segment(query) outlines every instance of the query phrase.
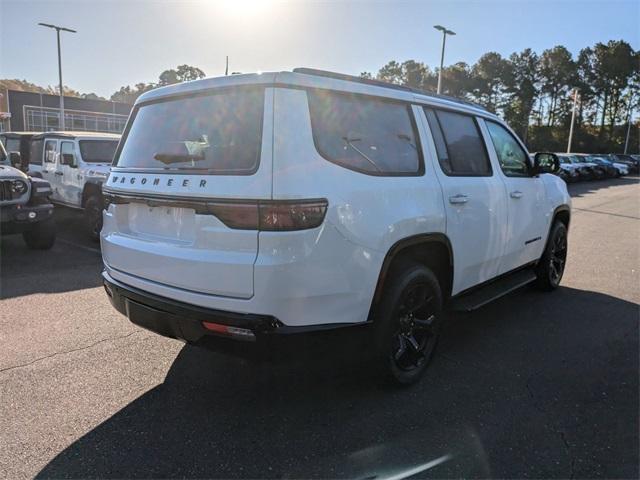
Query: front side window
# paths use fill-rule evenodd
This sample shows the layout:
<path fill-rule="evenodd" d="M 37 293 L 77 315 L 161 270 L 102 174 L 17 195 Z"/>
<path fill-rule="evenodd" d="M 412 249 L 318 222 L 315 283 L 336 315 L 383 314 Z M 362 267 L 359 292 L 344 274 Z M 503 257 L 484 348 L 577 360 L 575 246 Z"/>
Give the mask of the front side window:
<path fill-rule="evenodd" d="M 501 125 L 490 121 L 485 121 L 489 132 L 502 170 L 506 176 L 529 176 L 529 164 L 527 154 L 510 132 Z"/>
<path fill-rule="evenodd" d="M 201 170 L 209 174 L 226 175 L 251 175 L 257 171 L 261 152 L 264 103 L 264 88 L 244 88 L 227 92 L 170 99 L 144 105 L 137 108 L 122 147 L 115 161 L 117 166 L 123 168 L 177 170 Z"/>
<path fill-rule="evenodd" d="M 114 156 L 118 143 L 116 140 L 80 140 L 79 145 L 81 157 L 84 162 L 91 163 L 105 163 L 112 164 Z"/>
<path fill-rule="evenodd" d="M 74 155 L 74 146 L 73 142 L 64 141 L 60 143 L 61 164 L 73 166 L 75 164 Z"/>
<path fill-rule="evenodd" d="M 477 125 L 475 118 L 471 116 L 447 111 L 424 109 L 433 136 L 440 165 L 445 175 L 458 176 L 491 176 L 492 172 L 486 150 Z"/>
<path fill-rule="evenodd" d="M 365 96 L 340 93 L 322 90 L 307 91 L 314 140 L 319 153 L 327 160 L 349 169 L 372 175 L 421 175 L 423 171 L 422 161 L 413 120 L 409 105 Z"/>
<path fill-rule="evenodd" d="M 56 154 L 57 146 L 57 141 L 53 140 L 48 140 L 45 142 L 44 155 L 44 162 L 49 163 L 55 163 Z"/>

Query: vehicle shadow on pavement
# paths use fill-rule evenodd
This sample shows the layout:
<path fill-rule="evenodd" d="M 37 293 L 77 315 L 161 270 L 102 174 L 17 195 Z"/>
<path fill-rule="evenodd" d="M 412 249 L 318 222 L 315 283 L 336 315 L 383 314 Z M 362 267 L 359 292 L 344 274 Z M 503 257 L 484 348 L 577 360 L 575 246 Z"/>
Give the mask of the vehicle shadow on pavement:
<path fill-rule="evenodd" d="M 638 362 L 638 304 L 603 294 L 563 287 L 550 296 L 526 288 L 474 313 L 451 316 L 436 358 L 422 382 L 410 388 L 396 389 L 381 384 L 368 366 L 333 360 L 330 352 L 306 365 L 257 365 L 188 346 L 180 351 L 162 384 L 150 390 L 63 450 L 38 474 L 39 478 L 144 478 L 155 477 L 260 478 L 376 478 L 453 454 L 455 458 L 418 476 L 453 477 L 636 477 L 638 473 Z"/>
<path fill-rule="evenodd" d="M 55 217 L 58 239 L 51 250 L 30 250 L 23 241 L 21 235 L 13 235 L 0 238 L 0 300 L 39 293 L 59 293 L 97 287 L 102 284 L 101 279 L 102 261 L 98 243 L 90 240 L 82 225 L 82 213 L 66 208 L 56 206 Z"/>
<path fill-rule="evenodd" d="M 630 176 L 620 177 L 612 179 L 585 181 L 577 183 L 572 183 L 567 185 L 569 193 L 571 197 L 581 197 L 595 192 L 601 189 L 618 186 L 630 185 L 635 184 L 640 182 L 640 177 L 637 175 L 628 175 Z"/>

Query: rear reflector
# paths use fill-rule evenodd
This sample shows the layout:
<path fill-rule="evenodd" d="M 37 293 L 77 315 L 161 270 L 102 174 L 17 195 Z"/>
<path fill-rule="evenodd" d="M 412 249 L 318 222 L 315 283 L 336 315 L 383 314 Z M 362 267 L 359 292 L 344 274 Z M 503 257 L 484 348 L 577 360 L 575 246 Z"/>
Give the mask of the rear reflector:
<path fill-rule="evenodd" d="M 256 339 L 255 334 L 251 330 L 247 329 L 208 322 L 205 321 L 201 323 L 205 328 L 211 331 L 221 335 L 232 337 L 239 340 L 250 341 L 255 341 Z"/>
<path fill-rule="evenodd" d="M 289 231 L 315 228 L 322 224 L 327 211 L 328 201 L 322 200 L 267 201 L 228 203 L 208 203 L 208 210 L 230 228 L 248 230 L 277 231 Z"/>

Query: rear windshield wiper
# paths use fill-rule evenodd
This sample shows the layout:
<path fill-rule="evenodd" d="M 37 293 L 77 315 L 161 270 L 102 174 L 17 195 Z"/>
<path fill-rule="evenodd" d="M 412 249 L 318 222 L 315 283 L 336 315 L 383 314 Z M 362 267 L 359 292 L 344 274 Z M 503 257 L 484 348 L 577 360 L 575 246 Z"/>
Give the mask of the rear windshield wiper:
<path fill-rule="evenodd" d="M 185 154 L 167 153 L 159 152 L 153 155 L 155 159 L 167 165 L 175 163 L 181 163 L 190 161 L 194 162 L 197 161 L 201 161 L 205 159 L 205 155 L 201 153 L 197 154 Z"/>
<path fill-rule="evenodd" d="M 346 136 L 342 137 L 345 142 L 349 146 L 359 154 L 373 166 L 378 172 L 382 172 L 382 169 L 369 157 L 363 152 L 354 145 L 353 146 L 353 142 L 361 141 L 363 139 L 357 138 L 350 138 Z"/>

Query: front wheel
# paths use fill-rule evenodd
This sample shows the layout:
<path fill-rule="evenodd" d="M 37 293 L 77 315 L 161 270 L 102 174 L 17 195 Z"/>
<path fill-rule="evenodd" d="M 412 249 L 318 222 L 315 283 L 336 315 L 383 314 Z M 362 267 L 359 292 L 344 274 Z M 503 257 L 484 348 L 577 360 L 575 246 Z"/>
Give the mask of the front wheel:
<path fill-rule="evenodd" d="M 31 249 L 47 250 L 52 248 L 55 242 L 56 234 L 55 223 L 53 218 L 49 218 L 49 219 L 36 223 L 28 230 L 23 233 L 23 238 L 28 247 Z"/>
<path fill-rule="evenodd" d="M 396 268 L 388 281 L 375 318 L 374 330 L 377 360 L 385 376 L 398 384 L 405 385 L 412 384 L 420 378 L 432 359 L 440 334 L 442 323 L 442 294 L 438 279 L 431 270 L 419 264 L 408 264 L 400 268 Z"/>
<path fill-rule="evenodd" d="M 86 200 L 84 208 L 84 219 L 88 234 L 93 241 L 98 241 L 102 227 L 103 220 L 102 216 L 103 204 L 102 199 L 96 195 L 92 195 Z"/>
<path fill-rule="evenodd" d="M 567 236 L 567 228 L 562 222 L 556 221 L 552 227 L 546 247 L 536 269 L 537 280 L 537 284 L 540 289 L 546 291 L 551 291 L 556 289 L 559 285 L 563 275 L 566 263 L 568 247 Z"/>

